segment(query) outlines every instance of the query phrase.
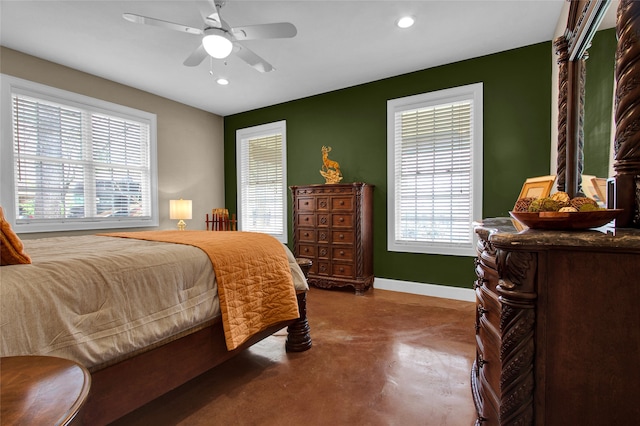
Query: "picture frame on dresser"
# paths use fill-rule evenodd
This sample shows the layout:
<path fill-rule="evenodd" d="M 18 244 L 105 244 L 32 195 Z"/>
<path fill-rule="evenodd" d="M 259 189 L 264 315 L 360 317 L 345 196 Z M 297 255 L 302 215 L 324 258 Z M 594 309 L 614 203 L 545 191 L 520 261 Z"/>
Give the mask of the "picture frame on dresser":
<path fill-rule="evenodd" d="M 554 183 L 556 179 L 556 175 L 551 175 L 547 176 L 544 176 L 529 178 L 524 183 L 519 196 L 518 200 L 525 198 L 540 198 L 549 196 Z"/>

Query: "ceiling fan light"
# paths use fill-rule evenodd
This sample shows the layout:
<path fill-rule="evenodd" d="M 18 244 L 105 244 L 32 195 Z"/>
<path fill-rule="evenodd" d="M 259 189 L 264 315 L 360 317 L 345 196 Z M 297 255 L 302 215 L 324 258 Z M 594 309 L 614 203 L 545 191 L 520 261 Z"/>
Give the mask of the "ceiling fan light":
<path fill-rule="evenodd" d="M 230 55 L 233 48 L 233 45 L 227 34 L 223 30 L 216 28 L 211 28 L 206 30 L 205 31 L 205 35 L 202 40 L 203 46 L 207 53 L 211 56 L 218 59 L 223 59 Z"/>

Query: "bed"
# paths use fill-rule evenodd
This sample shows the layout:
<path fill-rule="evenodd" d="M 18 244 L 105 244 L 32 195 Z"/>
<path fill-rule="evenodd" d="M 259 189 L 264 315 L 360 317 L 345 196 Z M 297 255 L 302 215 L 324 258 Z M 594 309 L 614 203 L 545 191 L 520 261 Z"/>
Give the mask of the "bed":
<path fill-rule="evenodd" d="M 290 251 L 275 239 L 260 249 L 264 234 L 237 232 L 183 231 L 159 231 L 154 232 L 58 237 L 19 241 L 16 253 L 25 255 L 31 263 L 2 266 L 0 271 L 1 335 L 0 356 L 49 355 L 72 359 L 87 367 L 92 375 L 92 389 L 79 418 L 83 424 L 106 424 L 139 407 L 230 358 L 247 347 L 285 327 L 288 331 L 286 351 L 305 351 L 311 346 L 306 315 L 306 281 L 303 273 Z M 224 252 L 221 258 L 195 243 L 185 242 L 190 238 L 219 241 L 217 250 Z M 7 243 L 2 246 L 4 260 Z M 226 264 L 226 271 L 217 264 Z"/>

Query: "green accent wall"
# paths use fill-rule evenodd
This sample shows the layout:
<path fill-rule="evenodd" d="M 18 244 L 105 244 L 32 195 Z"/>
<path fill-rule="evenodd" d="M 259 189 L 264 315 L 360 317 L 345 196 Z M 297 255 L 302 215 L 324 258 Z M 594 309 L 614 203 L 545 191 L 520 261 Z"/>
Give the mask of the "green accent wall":
<path fill-rule="evenodd" d="M 508 216 L 526 178 L 548 174 L 550 161 L 551 81 L 552 53 L 551 41 L 424 70 L 225 117 L 224 121 L 225 183 L 226 207 L 236 212 L 236 181 L 235 134 L 238 129 L 280 120 L 287 121 L 287 162 L 288 186 L 325 183 L 319 172 L 322 164 L 321 147 L 325 145 L 333 147 L 329 158 L 339 161 L 345 182 L 363 181 L 374 185 L 374 273 L 376 277 L 415 282 L 471 288 L 475 279 L 473 257 L 387 252 L 387 245 L 386 100 L 480 82 L 484 84 L 484 143 L 483 217 Z M 289 241 L 292 242 L 292 205 L 289 197 Z"/>
<path fill-rule="evenodd" d="M 615 64 L 615 54 L 617 43 L 615 28 L 599 31 L 595 35 L 591 46 L 588 50 L 589 58 L 586 62 L 585 99 L 584 120 L 584 174 L 605 177 L 609 177 L 609 161 L 612 125 L 611 120 L 613 104 L 613 96 Z"/>

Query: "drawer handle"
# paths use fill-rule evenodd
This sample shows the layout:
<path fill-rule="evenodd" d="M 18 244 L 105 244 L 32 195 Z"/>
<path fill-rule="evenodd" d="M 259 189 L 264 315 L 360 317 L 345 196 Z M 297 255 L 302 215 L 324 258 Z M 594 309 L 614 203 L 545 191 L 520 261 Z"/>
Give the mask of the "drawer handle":
<path fill-rule="evenodd" d="M 308 231 L 307 233 L 306 231 L 304 234 L 305 237 L 308 237 L 309 235 Z"/>
<path fill-rule="evenodd" d="M 343 256 L 345 253 L 342 249 L 339 253 L 339 254 Z"/>
<path fill-rule="evenodd" d="M 309 202 L 308 201 L 303 204 L 308 205 L 309 205 Z"/>
<path fill-rule="evenodd" d="M 478 368 L 483 368 L 483 367 L 487 362 L 487 361 L 483 359 L 481 355 L 479 355 L 477 361 Z"/>
<path fill-rule="evenodd" d="M 346 203 L 344 201 L 340 201 L 339 205 L 340 204 L 342 206 Z"/>
<path fill-rule="evenodd" d="M 344 272 L 344 268 L 342 267 L 340 267 L 339 270 L 340 272 Z"/>
<path fill-rule="evenodd" d="M 339 237 L 340 239 L 344 239 L 344 235 L 342 234 L 340 234 Z"/>
<path fill-rule="evenodd" d="M 304 252 L 309 252 L 309 250 L 310 249 L 306 248 L 305 247 Z"/>
<path fill-rule="evenodd" d="M 305 221 L 309 221 L 309 218 L 307 217 L 306 216 Z"/>
<path fill-rule="evenodd" d="M 479 305 L 477 309 L 480 316 L 483 316 L 484 314 L 490 312 L 481 305 Z"/>
<path fill-rule="evenodd" d="M 344 218 L 342 217 L 340 217 L 339 220 L 339 222 L 344 222 Z"/>

